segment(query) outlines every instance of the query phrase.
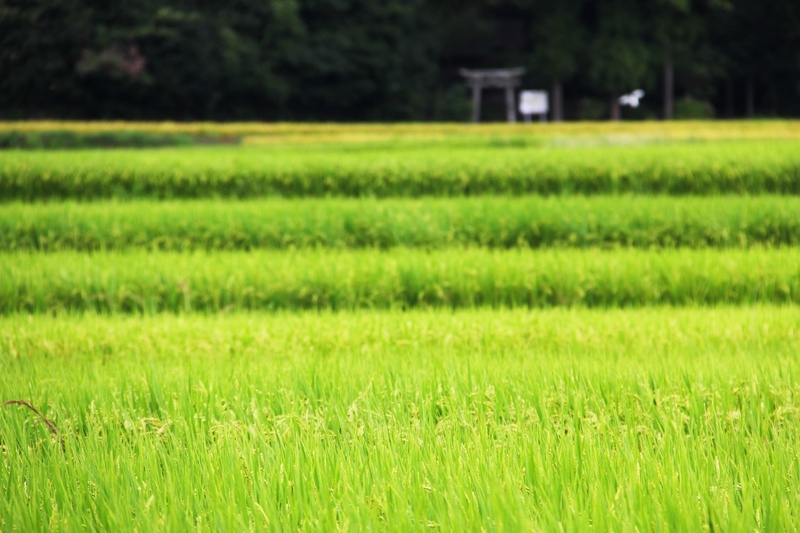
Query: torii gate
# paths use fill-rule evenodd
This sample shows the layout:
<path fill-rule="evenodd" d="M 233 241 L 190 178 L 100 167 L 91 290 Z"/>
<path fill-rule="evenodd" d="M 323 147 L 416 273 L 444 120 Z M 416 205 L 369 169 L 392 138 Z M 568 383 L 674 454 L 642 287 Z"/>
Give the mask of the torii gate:
<path fill-rule="evenodd" d="M 497 69 L 481 70 L 461 69 L 460 74 L 466 78 L 466 83 L 472 90 L 472 122 L 479 122 L 480 118 L 481 98 L 481 93 L 484 88 L 505 88 L 507 114 L 508 122 L 516 122 L 516 114 L 514 88 L 520 85 L 520 78 L 525 72 L 525 68 L 514 68 L 512 69 Z"/>

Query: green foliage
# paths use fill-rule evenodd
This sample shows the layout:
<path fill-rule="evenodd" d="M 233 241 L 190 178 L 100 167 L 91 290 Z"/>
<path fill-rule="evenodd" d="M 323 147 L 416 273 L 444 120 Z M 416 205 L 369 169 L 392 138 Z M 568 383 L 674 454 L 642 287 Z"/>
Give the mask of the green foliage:
<path fill-rule="evenodd" d="M 430 114 L 437 70 L 434 62 L 435 46 L 432 35 L 434 26 L 426 1 L 410 0 L 402 2 L 376 2 L 369 0 L 318 0 L 313 2 L 301 2 L 299 14 L 304 26 L 303 36 L 286 60 L 291 70 L 289 77 L 294 88 L 290 103 L 295 109 L 301 109 L 306 118 L 314 120 L 409 120 Z"/>
<path fill-rule="evenodd" d="M 398 249 L 389 253 L 372 251 L 235 252 L 208 254 L 95 253 L 90 256 L 66 252 L 47 255 L 11 254 L 0 256 L 0 314 L 98 311 L 108 313 L 140 313 L 197 311 L 214 313 L 230 310 L 409 308 L 424 307 L 466 308 L 473 307 L 541 307 L 564 306 L 612 307 L 654 305 L 800 303 L 800 248 L 776 250 L 726 251 L 522 251 L 453 250 L 429 252 Z"/>
<path fill-rule="evenodd" d="M 641 87 L 646 79 L 650 57 L 650 52 L 644 44 L 642 34 L 646 28 L 638 21 L 643 17 L 639 11 L 643 8 L 640 2 L 633 0 L 599 0 L 598 5 L 597 31 L 588 52 L 589 58 L 588 74 L 596 89 L 602 94 L 615 98 L 624 92 Z"/>
<path fill-rule="evenodd" d="M 435 82 L 436 70 L 430 22 L 424 1 L 379 3 L 359 1 L 301 2 L 290 0 L 207 2 L 193 6 L 179 1 L 120 4 L 72 0 L 68 3 L 38 0 L 32 3 L 13 1 L 0 12 L 0 101 L 4 113 L 75 115 L 92 118 L 278 118 L 297 117 L 326 119 L 361 118 L 406 119 L 430 114 L 430 93 Z"/>
<path fill-rule="evenodd" d="M 43 132 L 27 131 L 0 131 L 0 149 L 68 149 L 99 147 L 113 148 L 122 147 L 157 147 L 195 144 L 195 138 L 187 134 L 167 133 L 155 133 L 140 131 L 117 131 L 88 133 L 68 131 L 47 131 Z M 214 142 L 215 138 L 207 137 L 204 142 Z"/>
<path fill-rule="evenodd" d="M 89 39 L 91 24 L 89 14 L 82 0 L 4 0 L 0 5 L 0 108 L 5 115 L 41 116 L 48 113 L 56 113 L 63 117 L 71 117 L 77 115 L 76 105 L 85 97 L 73 69 Z"/>
<path fill-rule="evenodd" d="M 674 64 L 676 96 L 691 94 L 740 116 L 753 111 L 719 92 L 720 85 L 730 84 L 738 101 L 748 84 L 753 88 L 753 103 L 761 115 L 797 116 L 800 112 L 800 90 L 796 83 L 796 56 L 774 51 L 800 49 L 800 4 L 792 0 L 655 0 L 644 3 L 631 0 L 573 0 L 555 3 L 544 0 L 382 0 L 211 0 L 193 3 L 180 0 L 144 0 L 125 3 L 90 0 L 5 0 L 0 7 L 0 115 L 11 118 L 60 117 L 195 120 L 465 120 L 453 91 L 465 89 L 458 68 L 528 67 L 524 87 L 548 87 L 575 102 L 585 98 L 607 98 L 643 85 L 648 91 L 643 116 L 652 116 L 658 107 L 663 67 Z"/>
<path fill-rule="evenodd" d="M 469 196 L 485 194 L 526 195 L 635 193 L 640 194 L 709 195 L 725 193 L 770 194 L 800 194 L 800 144 L 794 141 L 669 144 L 631 147 L 534 148 L 514 146 L 492 146 L 488 147 L 436 145 L 395 149 L 365 145 L 333 150 L 329 147 L 318 147 L 165 149 L 156 151 L 117 150 L 111 157 L 107 151 L 35 152 L 8 152 L 0 161 L 0 199 L 11 200 L 130 198 L 183 198 L 284 196 L 288 197 L 369 196 Z"/>
<path fill-rule="evenodd" d="M 715 113 L 713 106 L 707 101 L 697 100 L 688 96 L 678 100 L 675 105 L 675 118 L 682 119 L 709 119 L 714 117 Z"/>
<path fill-rule="evenodd" d="M 439 122 L 464 122 L 470 117 L 471 109 L 471 102 L 467 93 L 467 89 L 459 84 L 437 93 L 435 100 L 432 118 Z"/>
<path fill-rule="evenodd" d="M 531 34 L 533 46 L 530 63 L 533 75 L 547 83 L 559 80 L 568 80 L 577 74 L 580 64 L 580 56 L 586 45 L 587 30 L 581 23 L 580 17 L 585 1 L 553 2 L 545 0 L 534 2 L 532 8 L 536 14 L 532 22 Z"/>
<path fill-rule="evenodd" d="M 223 202 L 215 201 L 169 202 L 10 204 L 0 210 L 0 251 L 33 250 L 46 252 L 64 250 L 125 250 L 134 248 L 170 251 L 280 249 L 328 247 L 341 249 L 409 247 L 438 248 L 476 246 L 496 248 L 633 247 L 709 247 L 800 246 L 800 199 L 779 197 L 669 198 L 621 197 L 477 198 L 408 200 L 342 199 Z"/>
<path fill-rule="evenodd" d="M 1 408 L 0 528 L 30 531 L 81 528 L 111 530 L 192 530 L 211 525 L 226 530 L 382 530 L 391 531 L 554 530 L 694 530 L 713 523 L 715 531 L 744 531 L 759 525 L 768 530 L 790 530 L 800 519 L 800 503 L 787 495 L 796 490 L 800 365 L 796 307 L 747 309 L 640 309 L 631 311 L 427 312 L 128 318 L 94 316 L 53 318 L 17 316 L 0 319 L 0 390 L 6 398 L 29 398 L 59 429 L 55 440 L 30 412 L 13 407 Z"/>
<path fill-rule="evenodd" d="M 582 98 L 578 101 L 577 108 L 577 119 L 581 121 L 598 121 L 606 118 L 608 110 L 606 101 L 596 98 Z"/>
<path fill-rule="evenodd" d="M 161 530 L 601 531 L 790 530 L 800 521 L 795 474 L 800 468 L 800 340 L 797 309 L 800 304 L 800 154 L 795 123 L 580 124 L 500 127 L 237 124 L 71 124 L 37 122 L 0 128 L 34 132 L 65 129 L 80 135 L 125 129 L 191 136 L 257 134 L 263 146 L 131 150 L 5 151 L 0 162 L 0 233 L 0 530 Z M 34 405 L 55 429 L 19 403 Z M 105 197 L 147 200 L 84 202 Z M 172 197 L 207 197 L 197 201 L 163 200 Z M 291 196 L 244 201 L 240 197 Z"/>

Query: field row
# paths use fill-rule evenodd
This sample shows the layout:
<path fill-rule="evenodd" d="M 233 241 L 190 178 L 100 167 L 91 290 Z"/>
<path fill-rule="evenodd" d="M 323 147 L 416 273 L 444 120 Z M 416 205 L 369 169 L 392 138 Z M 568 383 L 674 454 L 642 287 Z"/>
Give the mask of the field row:
<path fill-rule="evenodd" d="M 498 194 L 644 194 L 705 195 L 725 193 L 746 194 L 800 194 L 800 141 L 708 143 L 704 144 L 674 144 L 630 147 L 532 148 L 528 147 L 458 148 L 425 147 L 391 150 L 365 148 L 346 150 L 342 146 L 315 149 L 254 147 L 172 148 L 139 150 L 43 152 L 10 151 L 0 159 L 0 200 L 83 199 L 148 197 L 155 198 L 247 197 L 270 196 L 302 197 L 307 196 L 452 196 Z"/>
<path fill-rule="evenodd" d="M 0 388 L 5 398 L 30 400 L 57 428 L 52 436 L 29 410 L 17 405 L 0 408 L 2 456 L 0 526 L 4 530 L 87 529 L 128 530 L 216 528 L 241 530 L 338 529 L 409 531 L 531 530 L 699 530 L 711 523 L 720 531 L 789 530 L 800 520 L 800 495 L 795 477 L 799 467 L 800 336 L 796 308 L 755 307 L 746 309 L 687 309 L 426 312 L 169 317 L 0 317 Z"/>
<path fill-rule="evenodd" d="M 471 249 L 427 252 L 401 249 L 382 251 L 225 252 L 184 254 L 135 252 L 82 254 L 75 252 L 43 254 L 12 253 L 0 255 L 0 313 L 101 311 L 111 313 L 142 312 L 220 312 L 236 310 L 399 308 L 432 307 L 535 307 L 568 306 L 611 307 L 652 305 L 800 303 L 800 248 L 720 251 L 640 251 L 634 250 L 498 251 Z"/>
<path fill-rule="evenodd" d="M 597 122 L 532 124 L 510 124 L 500 123 L 466 124 L 342 124 L 232 123 L 117 122 L 113 121 L 93 122 L 47 121 L 0 122 L 0 132 L 70 132 L 88 134 L 115 132 L 135 132 L 213 136 L 253 136 L 277 142 L 330 142 L 408 139 L 412 138 L 437 139 L 514 136 L 523 137 L 604 137 L 688 140 L 761 139 L 800 139 L 800 121 L 748 121 Z"/>
<path fill-rule="evenodd" d="M 204 368 L 225 371 L 217 379 L 236 377 L 227 364 L 284 367 L 300 366 L 310 370 L 321 363 L 357 370 L 364 364 L 407 370 L 425 368 L 441 357 L 457 357 L 456 368 L 467 366 L 471 358 L 501 364 L 524 358 L 529 363 L 560 368 L 562 364 L 600 372 L 629 370 L 667 372 L 676 364 L 707 364 L 708 358 L 743 357 L 761 351 L 765 356 L 749 360 L 748 365 L 769 367 L 780 360 L 797 366 L 800 349 L 800 327 L 796 306 L 755 305 L 746 307 L 651 307 L 628 309 L 557 308 L 537 310 L 518 309 L 410 310 L 366 310 L 353 312 L 277 313 L 248 312 L 219 315 L 161 315 L 153 316 L 92 314 L 54 316 L 18 314 L 0 317 L 0 360 L 10 370 L 26 373 L 26 380 L 16 381 L 9 373 L 0 373 L 0 389 L 23 394 L 28 387 L 24 381 L 37 380 L 54 368 L 76 363 L 144 370 L 150 357 L 167 366 L 182 366 L 185 371 L 204 373 Z M 723 365 L 708 369 L 723 373 L 751 372 L 735 365 Z M 369 382 L 369 373 L 348 375 Z M 396 359 L 382 357 L 387 351 L 403 356 Z M 43 374 L 36 376 L 33 368 L 41 365 Z M 85 375 L 86 380 L 100 379 L 102 375 Z"/>
<path fill-rule="evenodd" d="M 400 246 L 434 248 L 474 246 L 498 248 L 539 247 L 705 247 L 800 246 L 800 197 L 729 197 L 687 198 L 622 196 L 618 197 L 560 197 L 425 199 L 335 199 L 231 201 L 146 201 L 85 203 L 8 204 L 0 212 L 0 251 L 27 250 L 49 251 L 70 250 L 124 250 L 134 248 L 180 251 L 196 250 L 279 249 L 320 247 L 339 248 L 388 248 Z"/>

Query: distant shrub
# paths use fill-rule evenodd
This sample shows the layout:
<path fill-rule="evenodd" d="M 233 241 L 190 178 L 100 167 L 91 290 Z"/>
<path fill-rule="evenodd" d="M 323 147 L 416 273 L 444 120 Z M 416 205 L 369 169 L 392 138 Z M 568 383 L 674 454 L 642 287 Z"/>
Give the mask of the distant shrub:
<path fill-rule="evenodd" d="M 443 122 L 463 122 L 469 120 L 471 111 L 471 102 L 464 88 L 459 85 L 442 92 L 436 99 L 436 106 L 434 112 L 434 116 L 435 120 Z"/>
<path fill-rule="evenodd" d="M 674 118 L 679 119 L 708 119 L 715 117 L 715 111 L 713 105 L 709 102 L 705 100 L 699 100 L 690 96 L 686 96 L 676 101 L 674 112 Z"/>
<path fill-rule="evenodd" d="M 608 105 L 604 100 L 593 98 L 583 98 L 578 101 L 577 117 L 579 120 L 586 121 L 595 121 L 604 119 L 608 117 Z"/>

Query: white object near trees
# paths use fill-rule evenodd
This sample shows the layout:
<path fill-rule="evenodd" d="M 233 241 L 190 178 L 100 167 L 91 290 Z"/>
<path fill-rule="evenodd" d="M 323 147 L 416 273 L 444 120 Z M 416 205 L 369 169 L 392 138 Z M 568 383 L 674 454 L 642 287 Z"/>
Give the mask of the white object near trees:
<path fill-rule="evenodd" d="M 549 96 L 547 91 L 522 91 L 520 94 L 519 111 L 525 118 L 525 122 L 530 122 L 532 115 L 538 115 L 541 121 L 545 121 L 549 108 Z"/>
<path fill-rule="evenodd" d="M 636 108 L 639 106 L 639 102 L 643 97 L 645 93 L 642 89 L 637 89 L 628 94 L 621 95 L 618 100 L 621 105 L 627 105 L 631 107 Z"/>

